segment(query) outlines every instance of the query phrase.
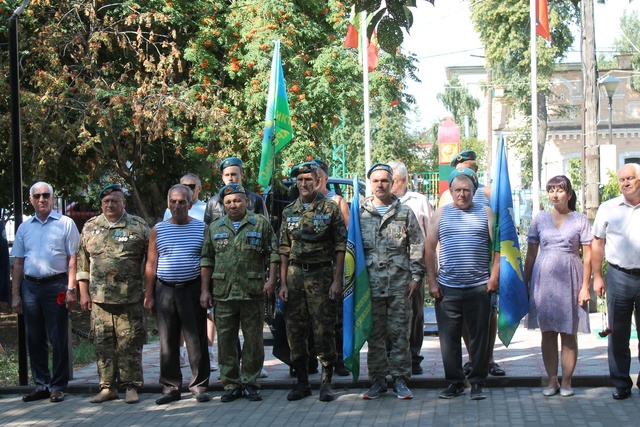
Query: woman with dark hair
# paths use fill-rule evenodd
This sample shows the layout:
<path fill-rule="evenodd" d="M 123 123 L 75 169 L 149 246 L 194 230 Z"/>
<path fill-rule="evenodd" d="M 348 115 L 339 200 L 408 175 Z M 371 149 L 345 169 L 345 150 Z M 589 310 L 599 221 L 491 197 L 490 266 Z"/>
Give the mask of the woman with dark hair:
<path fill-rule="evenodd" d="M 576 212 L 576 195 L 568 178 L 562 175 L 550 178 L 546 188 L 553 209 L 538 214 L 534 219 L 528 234 L 528 247 L 524 271 L 530 298 L 530 310 L 525 324 L 529 329 L 539 328 L 542 333 L 541 347 L 544 365 L 549 379 L 548 387 L 543 390 L 543 396 L 553 396 L 559 392 L 564 397 L 572 396 L 571 380 L 578 356 L 577 333 L 590 333 L 590 328 L 587 308 L 590 297 L 591 255 L 590 245 L 592 238 L 589 221 L 584 214 Z M 562 385 L 558 380 L 558 333 L 561 339 Z M 578 252 L 582 245 L 583 263 Z"/>

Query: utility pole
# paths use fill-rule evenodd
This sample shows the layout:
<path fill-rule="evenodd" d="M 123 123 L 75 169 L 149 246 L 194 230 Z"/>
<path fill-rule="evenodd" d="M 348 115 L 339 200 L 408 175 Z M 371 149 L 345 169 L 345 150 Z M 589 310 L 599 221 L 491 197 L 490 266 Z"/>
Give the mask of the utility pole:
<path fill-rule="evenodd" d="M 486 169 L 487 180 L 486 184 L 491 186 L 492 178 L 491 174 L 492 166 L 492 158 L 493 152 L 492 139 L 493 135 L 492 124 L 492 103 L 493 95 L 492 76 L 492 72 L 489 67 L 487 70 L 487 118 L 488 124 L 487 133 L 486 150 L 487 154 Z"/>
<path fill-rule="evenodd" d="M 581 46 L 583 111 L 582 131 L 583 165 L 583 192 L 584 210 L 590 220 L 594 220 L 600 202 L 599 189 L 600 165 L 599 146 L 597 136 L 597 115 L 598 101 L 597 78 L 597 67 L 595 51 L 594 6 L 593 0 L 582 0 L 581 15 Z"/>

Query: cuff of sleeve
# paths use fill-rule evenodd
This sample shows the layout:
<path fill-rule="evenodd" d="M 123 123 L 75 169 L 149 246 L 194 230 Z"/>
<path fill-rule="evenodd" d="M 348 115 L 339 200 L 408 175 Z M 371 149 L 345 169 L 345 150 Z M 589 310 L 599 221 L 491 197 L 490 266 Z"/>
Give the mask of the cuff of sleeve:
<path fill-rule="evenodd" d="M 84 281 L 88 281 L 90 280 L 90 276 L 89 272 L 77 272 L 76 276 L 76 280 L 78 281 L 82 280 Z"/>
<path fill-rule="evenodd" d="M 211 260 L 205 258 L 201 258 L 200 265 L 202 267 L 211 267 L 211 268 L 215 267 L 215 262 Z"/>

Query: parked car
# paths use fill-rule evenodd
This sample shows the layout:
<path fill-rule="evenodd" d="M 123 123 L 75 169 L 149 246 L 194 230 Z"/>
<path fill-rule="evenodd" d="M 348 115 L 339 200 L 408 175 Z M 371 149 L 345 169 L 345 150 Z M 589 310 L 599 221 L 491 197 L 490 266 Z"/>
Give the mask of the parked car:
<path fill-rule="evenodd" d="M 76 225 L 79 231 L 81 232 L 84 225 L 89 219 L 101 213 L 96 211 L 88 204 L 83 202 L 72 202 L 65 206 L 64 214 L 72 219 Z"/>

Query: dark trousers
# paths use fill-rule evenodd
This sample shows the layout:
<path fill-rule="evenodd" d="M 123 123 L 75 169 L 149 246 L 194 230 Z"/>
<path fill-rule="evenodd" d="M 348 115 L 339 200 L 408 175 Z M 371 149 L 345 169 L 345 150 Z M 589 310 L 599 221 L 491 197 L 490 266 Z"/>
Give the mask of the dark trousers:
<path fill-rule="evenodd" d="M 606 276 L 609 325 L 613 331 L 608 338 L 608 359 L 611 381 L 616 388 L 629 389 L 634 385 L 630 376 L 631 353 L 630 349 L 631 317 L 635 307 L 635 316 L 636 330 L 640 330 L 640 277 L 627 274 L 609 266 Z M 639 345 L 639 360 L 640 358 L 640 343 Z"/>
<path fill-rule="evenodd" d="M 420 355 L 421 350 L 424 338 L 424 280 L 417 292 L 412 296 L 411 303 L 412 314 L 410 326 L 410 348 L 412 361 L 412 365 L 420 365 L 424 357 Z"/>
<path fill-rule="evenodd" d="M 487 350 L 488 346 L 489 325 L 491 306 L 491 299 L 485 284 L 471 288 L 457 288 L 441 286 L 443 298 L 436 300 L 435 307 L 441 351 L 445 373 L 445 377 L 450 383 L 459 385 L 463 383 L 465 379 L 462 363 L 462 349 L 461 342 L 463 321 L 467 325 L 469 336 L 469 345 L 470 357 L 474 362 L 471 372 L 467 378 L 471 384 L 483 383 L 488 374 L 489 359 Z"/>
<path fill-rule="evenodd" d="M 68 311 L 65 304 L 58 304 L 57 300 L 60 293 L 66 294 L 69 279 L 65 276 L 58 280 L 44 284 L 37 284 L 25 278 L 22 283 L 21 290 L 22 303 L 27 335 L 27 342 L 32 374 L 37 390 L 63 390 L 67 387 L 69 376 L 69 356 Z M 49 368 L 49 343 L 51 343 L 53 359 L 52 372 Z"/>
<path fill-rule="evenodd" d="M 210 368 L 206 330 L 206 310 L 202 308 L 199 301 L 200 295 L 200 282 L 197 281 L 182 288 L 174 288 L 157 281 L 155 290 L 157 325 L 160 341 L 160 382 L 163 387 L 163 393 L 168 393 L 174 390 L 179 390 L 182 385 L 182 374 L 179 360 L 180 334 L 182 330 L 187 349 L 192 376 L 189 385 L 189 389 L 192 393 L 205 392 L 209 383 Z"/>

